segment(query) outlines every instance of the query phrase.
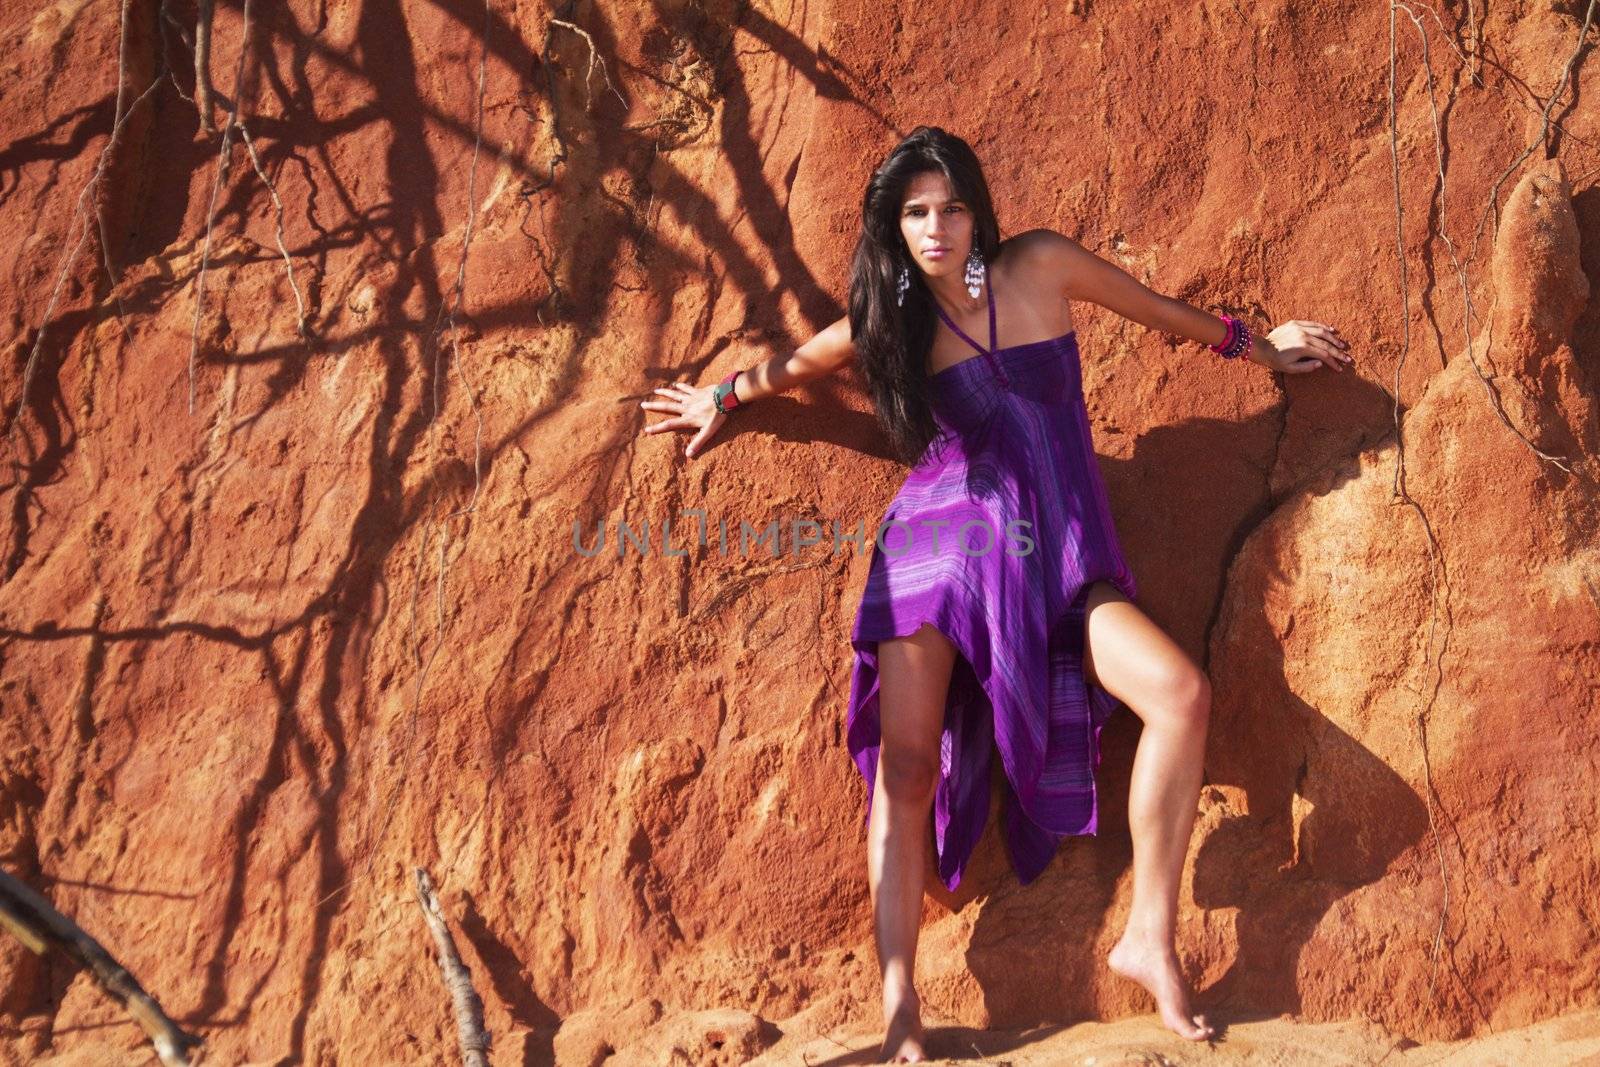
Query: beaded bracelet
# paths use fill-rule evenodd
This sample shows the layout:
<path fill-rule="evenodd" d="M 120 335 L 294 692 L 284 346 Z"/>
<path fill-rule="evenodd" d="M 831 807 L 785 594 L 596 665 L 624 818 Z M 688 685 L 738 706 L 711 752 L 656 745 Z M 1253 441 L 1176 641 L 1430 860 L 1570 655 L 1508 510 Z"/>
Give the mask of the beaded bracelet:
<path fill-rule="evenodd" d="M 1227 326 L 1227 332 L 1221 342 L 1208 346 L 1211 350 L 1218 353 L 1225 359 L 1230 359 L 1241 355 L 1249 349 L 1251 342 L 1251 334 L 1245 323 L 1238 318 L 1228 315 L 1219 316 Z"/>

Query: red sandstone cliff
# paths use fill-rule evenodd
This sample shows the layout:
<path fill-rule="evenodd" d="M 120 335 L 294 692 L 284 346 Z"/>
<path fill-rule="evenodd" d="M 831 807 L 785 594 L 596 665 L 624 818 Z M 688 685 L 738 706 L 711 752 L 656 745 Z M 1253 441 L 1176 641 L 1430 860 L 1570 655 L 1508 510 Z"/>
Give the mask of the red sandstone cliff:
<path fill-rule="evenodd" d="M 965 135 L 983 157 L 1007 233 L 1043 224 L 1073 235 L 1160 291 L 1269 322 L 1317 317 L 1352 339 L 1359 375 L 1274 377 L 1078 306 L 1097 446 L 1145 608 L 1209 669 L 1217 703 L 1179 940 L 1211 1012 L 1299 1063 L 1399 1046 L 1533 1027 L 1533 1063 L 1595 1050 L 1597 881 L 1600 589 L 1596 472 L 1600 324 L 1587 278 L 1600 274 L 1600 117 L 1593 54 L 1574 57 L 1588 4 L 1395 10 L 1396 136 L 1389 129 L 1390 11 L 1348 4 L 1050 4 L 1038 17 L 1009 5 L 837 3 L 298 3 L 217 6 L 211 61 L 217 133 L 197 127 L 190 3 L 64 1 L 5 11 L 0 103 L 0 231 L 7 251 L 4 536 L 0 544 L 0 861 L 102 939 L 221 1062 L 434 1063 L 453 1056 L 453 1028 L 407 873 L 430 867 L 486 1005 L 498 1063 L 641 1063 L 830 1062 L 870 1042 L 877 1010 L 860 822 L 864 792 L 842 744 L 849 630 L 866 556 L 578 555 L 572 523 L 659 522 L 691 507 L 725 520 L 875 522 L 899 480 L 853 373 L 753 407 L 694 462 L 663 438 L 640 438 L 639 397 L 672 377 L 704 381 L 790 348 L 838 315 L 862 181 L 896 137 L 925 121 Z M 929 898 L 918 972 L 932 1026 L 1004 1029 L 1140 1015 L 1150 1002 L 1102 965 L 1127 899 L 1126 783 L 1138 722 L 1124 713 L 1106 731 L 1103 834 L 1070 842 L 1041 881 L 1021 890 L 991 835 L 958 895 Z M 0 1045 L 8 1062 L 128 1062 L 141 1037 L 91 982 L 0 938 Z M 1034 1037 L 1004 1044 L 1016 1063 L 1066 1062 L 1085 1048 Z M 984 1038 L 946 1029 L 933 1048 L 962 1056 Z M 1270 1031 L 1279 1012 L 1312 1029 Z"/>

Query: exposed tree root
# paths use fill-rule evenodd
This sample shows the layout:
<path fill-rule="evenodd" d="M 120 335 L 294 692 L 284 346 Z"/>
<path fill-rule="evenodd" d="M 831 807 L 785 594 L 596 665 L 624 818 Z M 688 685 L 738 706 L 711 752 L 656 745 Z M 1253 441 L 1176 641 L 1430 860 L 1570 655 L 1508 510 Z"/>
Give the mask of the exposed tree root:
<path fill-rule="evenodd" d="M 12 439 L 20 462 L 24 462 L 21 443 L 16 442 L 16 432 L 26 406 L 34 372 L 45 341 L 48 327 L 67 279 L 89 235 L 89 205 L 113 152 L 120 141 L 122 130 L 129 116 L 161 81 L 157 77 L 124 111 L 120 105 L 126 74 L 126 44 L 119 44 L 118 103 L 111 131 L 97 159 L 95 169 L 81 191 L 65 235 L 63 251 L 57 267 L 56 278 L 22 376 L 16 407 L 8 419 L 7 432 Z M 128 7 L 132 0 L 124 0 L 122 8 L 122 42 L 126 41 L 126 24 Z M 82 227 L 75 242 L 71 234 L 81 221 Z"/>
<path fill-rule="evenodd" d="M 235 75 L 233 97 L 222 135 L 214 181 L 206 216 L 206 226 L 200 268 L 197 272 L 188 371 L 188 412 L 193 414 L 195 395 L 195 367 L 199 344 L 199 330 L 203 306 L 205 282 L 212 244 L 216 204 L 231 168 L 231 135 L 237 122 L 246 61 L 249 53 L 249 39 L 251 24 L 251 0 L 244 0 L 239 57 Z M 197 83 L 197 94 L 203 126 L 209 121 L 209 98 Z M 197 70 L 201 70 L 200 49 L 197 36 Z M 201 25 L 206 26 L 210 19 L 202 18 Z"/>
<path fill-rule="evenodd" d="M 287 279 L 295 298 L 297 309 L 297 329 L 303 339 L 309 337 L 305 304 L 295 278 L 292 259 L 286 247 L 283 224 L 284 208 L 274 185 L 264 170 L 244 120 L 239 120 L 238 127 L 255 171 L 265 186 L 273 202 L 275 211 L 275 235 L 276 243 L 285 265 Z"/>

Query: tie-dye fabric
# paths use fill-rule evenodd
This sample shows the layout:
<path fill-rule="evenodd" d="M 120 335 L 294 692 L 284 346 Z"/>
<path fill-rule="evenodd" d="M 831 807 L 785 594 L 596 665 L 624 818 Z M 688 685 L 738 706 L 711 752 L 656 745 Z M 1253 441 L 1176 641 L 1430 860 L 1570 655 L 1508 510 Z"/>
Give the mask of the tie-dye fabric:
<path fill-rule="evenodd" d="M 947 436 L 920 459 L 885 512 L 851 638 L 854 653 L 847 723 L 847 749 L 866 782 L 869 819 L 880 746 L 878 642 L 933 624 L 958 650 L 943 718 L 934 817 L 938 873 L 947 888 L 955 889 L 988 819 L 991 752 L 997 747 L 1007 783 L 1002 810 L 1004 838 L 1020 882 L 1028 884 L 1046 868 L 1062 838 L 1097 832 L 1096 771 L 1102 725 L 1121 702 L 1087 680 L 1083 669 L 1084 605 L 1089 583 L 1106 578 L 1132 600 L 1138 593 L 1117 538 L 1092 443 L 1084 401 L 1076 333 L 996 350 L 993 293 L 989 292 L 990 348 L 976 344 L 947 318 L 945 323 L 979 352 L 931 376 L 935 420 Z"/>

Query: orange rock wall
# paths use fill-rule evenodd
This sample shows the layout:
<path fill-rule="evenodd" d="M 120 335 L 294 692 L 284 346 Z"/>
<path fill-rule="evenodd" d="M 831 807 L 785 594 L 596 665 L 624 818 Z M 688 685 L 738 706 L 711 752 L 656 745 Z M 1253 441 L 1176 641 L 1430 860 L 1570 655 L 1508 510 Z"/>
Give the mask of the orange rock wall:
<path fill-rule="evenodd" d="M 614 553 L 617 522 L 715 521 L 875 523 L 900 480 L 853 371 L 750 407 L 701 459 L 641 430 L 647 389 L 674 378 L 705 382 L 793 347 L 839 315 L 864 179 L 897 138 L 924 121 L 962 133 L 983 158 L 1006 234 L 1045 225 L 1073 236 L 1160 292 L 1272 322 L 1328 320 L 1351 339 L 1360 374 L 1272 377 L 1085 305 L 1076 307 L 1097 446 L 1145 609 L 1209 670 L 1217 700 L 1179 941 L 1216 1013 L 1298 1012 L 1315 1021 L 1364 1016 L 1420 1040 L 1487 1032 L 1594 1005 L 1600 572 L 1595 491 L 1600 324 L 1587 278 L 1600 273 L 1599 111 L 1569 105 L 1600 90 L 1590 57 L 1540 129 L 1582 27 L 1582 3 L 1406 11 L 1359 5 L 734 3 L 286 3 L 217 6 L 211 61 L 218 133 L 197 127 L 188 3 L 60 4 L 7 12 L 0 84 L 0 231 L 9 254 L 1 401 L 9 455 L 0 546 L 0 861 L 96 934 L 222 1062 L 430 1062 L 452 1055 L 453 1025 L 410 887 L 413 866 L 431 870 L 485 1001 L 498 1063 L 655 1062 L 677 1046 L 697 1062 L 740 1062 L 786 1035 L 877 1021 L 858 777 L 843 747 L 849 629 L 868 561 L 822 545 L 791 555 Z M 929 897 L 918 972 L 931 1023 L 1012 1027 L 1149 1011 L 1101 962 L 1129 902 L 1126 784 L 1139 724 L 1125 712 L 1106 729 L 1104 833 L 1070 842 L 1038 884 L 1019 889 L 991 828 L 960 894 Z M 10 1063 L 139 1047 L 142 1037 L 87 979 L 2 941 L 0 1023 Z M 606 521 L 611 553 L 574 552 L 573 524 Z"/>

